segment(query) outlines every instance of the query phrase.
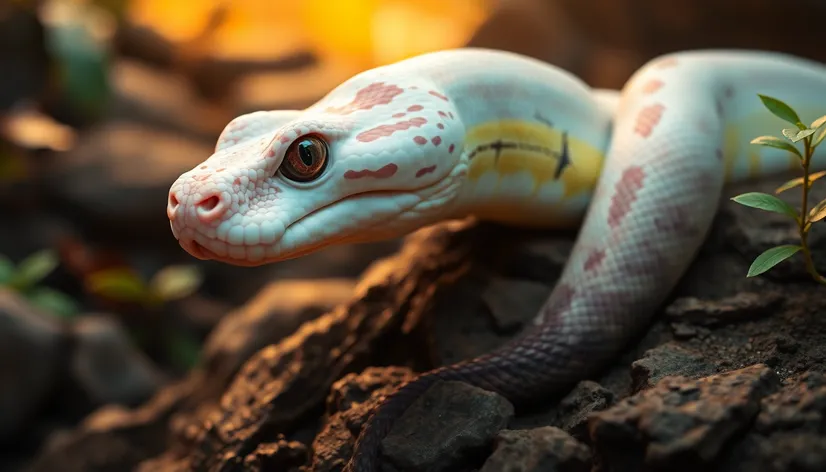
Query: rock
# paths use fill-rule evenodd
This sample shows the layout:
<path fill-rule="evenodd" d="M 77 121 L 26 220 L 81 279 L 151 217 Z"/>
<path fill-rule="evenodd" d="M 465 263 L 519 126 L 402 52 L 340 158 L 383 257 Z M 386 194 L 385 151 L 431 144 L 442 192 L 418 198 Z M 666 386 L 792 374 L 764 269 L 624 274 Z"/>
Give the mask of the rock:
<path fill-rule="evenodd" d="M 218 380 L 216 384 L 223 390 L 244 362 L 257 351 L 270 344 L 276 343 L 292 333 L 303 323 L 319 316 L 351 298 L 356 283 L 349 279 L 339 278 L 337 279 L 289 280 L 273 282 L 265 287 L 243 306 L 227 314 L 215 327 L 205 342 L 203 349 L 203 359 L 210 376 Z"/>
<path fill-rule="evenodd" d="M 719 300 L 704 300 L 693 297 L 687 297 L 676 300 L 665 309 L 665 316 L 672 321 L 710 327 L 755 319 L 772 314 L 782 306 L 784 299 L 782 293 L 770 292 L 742 292 L 730 297 Z"/>
<path fill-rule="evenodd" d="M 350 459 L 355 441 L 369 415 L 378 403 L 402 384 L 416 377 L 410 369 L 398 367 L 389 367 L 385 368 L 369 368 L 359 374 L 348 374 L 334 384 L 327 400 L 327 417 L 324 426 L 312 443 L 313 456 L 310 471 L 315 472 L 338 472 Z"/>
<path fill-rule="evenodd" d="M 562 399 L 557 410 L 557 416 L 554 423 L 566 432 L 577 438 L 587 438 L 587 422 L 590 415 L 595 412 L 604 410 L 613 405 L 615 401 L 615 394 L 594 381 L 580 381 L 571 392 Z"/>
<path fill-rule="evenodd" d="M 194 453 L 186 459 L 186 467 L 201 469 L 228 467 L 245 457 L 269 431 L 287 431 L 297 428 L 322 407 L 329 388 L 343 376 L 374 364 L 402 364 L 408 361 L 414 345 L 399 333 L 416 327 L 427 304 L 422 302 L 434 295 L 434 288 L 445 284 L 468 268 L 461 256 L 470 244 L 486 244 L 486 238 L 474 238 L 475 231 L 459 231 L 467 225 L 460 223 L 451 223 L 414 233 L 398 254 L 378 261 L 366 272 L 355 289 L 351 300 L 315 319 L 307 322 L 289 336 L 256 352 L 241 368 L 223 393 L 219 405 L 202 405 L 196 417 L 185 423 L 193 426 L 192 443 L 187 445 Z"/>
<path fill-rule="evenodd" d="M 443 381 L 435 384 L 419 397 L 394 424 L 382 442 L 383 454 L 386 460 L 401 471 L 413 471 L 426 470 L 435 472 L 457 470 L 462 463 L 470 462 L 489 448 L 493 438 L 514 416 L 514 406 L 502 396 L 458 381 Z"/>
<path fill-rule="evenodd" d="M 260 443 L 245 459 L 243 463 L 243 470 L 253 472 L 281 471 L 290 472 L 299 472 L 300 468 L 306 463 L 308 452 L 307 447 L 296 441 L 287 441 L 282 437 L 276 442 Z"/>
<path fill-rule="evenodd" d="M 185 381 L 162 388 L 151 400 L 136 409 L 132 410 L 117 406 L 110 406 L 99 409 L 84 420 L 77 428 L 67 432 L 55 434 L 39 453 L 27 472 L 103 472 L 132 470 L 143 461 L 161 453 L 168 444 L 169 438 L 167 424 L 172 414 L 198 384 Z"/>
<path fill-rule="evenodd" d="M 697 470 L 713 463 L 724 450 L 724 446 L 735 437 L 747 430 L 759 412 L 761 400 L 779 389 L 780 383 L 776 374 L 766 365 L 757 365 L 695 380 L 684 377 L 666 377 L 652 388 L 623 399 L 610 409 L 594 414 L 589 421 L 589 430 L 595 451 L 596 471 L 623 470 L 680 471 Z"/>
<path fill-rule="evenodd" d="M 760 412 L 750 433 L 741 441 L 732 447 L 729 454 L 721 463 L 720 470 L 724 472 L 812 472 L 826 470 L 826 431 L 823 427 L 826 422 L 826 376 L 820 373 L 808 372 L 786 382 L 782 390 L 763 399 Z"/>
<path fill-rule="evenodd" d="M 109 317 L 92 315 L 87 315 L 79 318 L 72 326 L 73 346 L 69 362 L 70 378 L 93 404 L 108 404 L 137 405 L 149 399 L 165 382 L 164 376 L 145 354 L 136 347 L 122 326 Z"/>
<path fill-rule="evenodd" d="M 166 131 L 139 124 L 114 121 L 106 123 L 84 134 L 75 148 L 61 155 L 48 169 L 44 184 L 49 197 L 71 212 L 73 218 L 84 222 L 86 227 L 100 227 L 111 239 L 116 234 L 135 240 L 148 237 L 171 239 L 170 246 L 175 242 L 169 233 L 169 223 L 163 210 L 170 185 L 181 174 L 189 170 L 212 154 L 214 143 L 187 138 L 174 131 Z"/>
<path fill-rule="evenodd" d="M 495 449 L 493 453 L 478 472 L 589 472 L 591 465 L 591 453 L 587 446 L 579 442 L 561 429 L 548 426 L 527 430 L 506 430 L 500 431 L 496 438 Z"/>
<path fill-rule="evenodd" d="M 636 391 L 652 387 L 664 377 L 677 375 L 688 377 L 697 377 L 714 373 L 717 369 L 701 356 L 686 349 L 674 343 L 667 343 L 645 352 L 644 357 L 633 362 L 631 366 L 632 388 Z"/>
<path fill-rule="evenodd" d="M 68 348 L 67 339 L 63 325 L 56 319 L 32 307 L 17 293 L 0 286 L 0 358 L 3 366 L 0 372 L 0 438 L 7 439 L 19 432 L 37 415 L 47 399 L 51 395 L 62 372 L 62 359 Z"/>
<path fill-rule="evenodd" d="M 489 283 L 482 295 L 483 300 L 492 313 L 496 327 L 503 332 L 514 333 L 526 323 L 533 319 L 539 312 L 552 290 L 549 286 L 536 282 L 525 280 L 513 280 L 495 276 Z"/>

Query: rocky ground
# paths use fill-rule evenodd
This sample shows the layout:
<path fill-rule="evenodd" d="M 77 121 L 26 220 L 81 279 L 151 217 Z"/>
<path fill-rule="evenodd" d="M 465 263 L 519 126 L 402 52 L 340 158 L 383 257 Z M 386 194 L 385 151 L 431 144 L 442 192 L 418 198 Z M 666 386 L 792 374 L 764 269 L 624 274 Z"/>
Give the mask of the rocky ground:
<path fill-rule="evenodd" d="M 81 106 L 52 89 L 40 107 L 63 121 L 28 124 L 8 104 L 48 83 L 35 20 L 0 27 L 0 44 L 25 45 L 30 53 L 17 56 L 0 47 L 0 99 L 0 252 L 15 263 L 43 248 L 54 249 L 59 262 L 34 291 L 0 283 L 0 471 L 243 471 L 341 471 L 365 417 L 383 396 L 418 372 L 487 352 L 517 335 L 549 294 L 567 258 L 575 234 L 531 232 L 468 221 L 438 225 L 396 242 L 331 249 L 294 261 L 253 269 L 192 261 L 172 239 L 163 209 L 170 182 L 207 156 L 228 119 L 249 110 L 306 106 L 344 77 L 305 52 L 249 63 L 207 57 L 184 63 L 169 44 L 144 29 L 121 29 L 108 78 L 111 96 L 103 111 Z M 826 301 L 799 261 L 785 262 L 760 278 L 744 278 L 751 259 L 770 246 L 795 242 L 795 233 L 784 218 L 731 203 L 726 197 L 750 190 L 772 191 L 781 179 L 727 189 L 713 229 L 697 259 L 649 328 L 595 378 L 584 379 L 566 395 L 530 409 L 519 408 L 498 395 L 456 381 L 434 385 L 396 424 L 383 443 L 385 471 L 726 471 L 826 471 L 826 320 Z M 597 24 L 601 16 L 623 17 L 610 5 L 589 16 L 570 3 L 523 0 L 508 3 L 476 33 L 469 44 L 517 50 L 567 67 L 597 86 L 617 87 L 647 57 L 672 49 L 715 44 L 761 47 L 815 55 L 799 45 L 823 44 L 785 30 L 772 20 L 774 36 L 701 20 L 706 17 L 733 18 L 734 12 L 698 2 L 680 2 L 680 22 L 652 6 L 647 17 Z M 132 294 L 168 266 L 193 263 L 201 276 L 197 291 L 160 303 Z M 112 269 L 125 273 L 114 292 L 94 290 L 95 274 Z M 826 272 L 826 231 L 815 225 L 811 241 L 818 266 Z M 748 10 L 751 23 L 769 20 L 768 8 Z M 76 306 L 70 311 L 54 292 L 70 295 Z M 690 36 L 699 22 L 711 29 L 700 38 Z M 826 196 L 816 185 L 815 202 Z"/>

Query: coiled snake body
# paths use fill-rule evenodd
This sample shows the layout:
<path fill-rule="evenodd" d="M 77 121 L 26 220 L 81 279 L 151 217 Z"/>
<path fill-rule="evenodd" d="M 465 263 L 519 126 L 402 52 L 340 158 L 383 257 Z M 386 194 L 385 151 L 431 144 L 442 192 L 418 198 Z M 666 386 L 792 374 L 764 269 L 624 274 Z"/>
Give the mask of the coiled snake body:
<path fill-rule="evenodd" d="M 330 245 L 392 238 L 446 219 L 472 215 L 509 224 L 549 228 L 581 226 L 577 240 L 558 283 L 530 329 L 510 343 L 486 355 L 426 372 L 385 399 L 365 425 L 347 472 L 377 471 L 379 445 L 394 421 L 420 393 L 438 379 L 457 379 L 501 394 L 514 402 L 539 399 L 563 391 L 616 356 L 631 337 L 641 332 L 690 263 L 710 227 L 724 184 L 800 168 L 798 159 L 787 152 L 748 144 L 752 138 L 790 126 L 765 111 L 756 94 L 776 96 L 795 107 L 807 123 L 826 112 L 826 66 L 787 55 L 753 51 L 698 51 L 675 53 L 652 60 L 632 76 L 622 91 L 593 90 L 573 76 L 546 63 L 507 52 L 477 49 L 459 49 L 430 53 L 357 74 L 306 110 L 259 111 L 230 121 L 217 142 L 215 153 L 172 185 L 167 210 L 173 232 L 183 248 L 198 258 L 251 266 L 297 257 Z M 823 151 L 812 166 L 823 169 Z"/>

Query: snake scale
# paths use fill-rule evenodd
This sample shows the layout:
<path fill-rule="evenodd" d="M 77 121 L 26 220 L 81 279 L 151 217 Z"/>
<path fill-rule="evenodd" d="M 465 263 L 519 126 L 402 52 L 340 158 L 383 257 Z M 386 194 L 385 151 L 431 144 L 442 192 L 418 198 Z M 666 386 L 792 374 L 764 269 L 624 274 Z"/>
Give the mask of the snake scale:
<path fill-rule="evenodd" d="M 212 156 L 177 179 L 170 189 L 167 210 L 173 232 L 182 247 L 194 257 L 248 267 L 293 258 L 333 245 L 393 238 L 441 221 L 474 215 L 480 219 L 533 228 L 581 228 L 560 279 L 533 323 L 522 335 L 491 353 L 421 374 L 384 399 L 365 424 L 346 472 L 371 472 L 379 469 L 380 443 L 398 416 L 437 379 L 458 379 L 499 393 L 516 404 L 557 394 L 599 369 L 644 329 L 691 262 L 711 225 L 725 184 L 799 169 L 799 161 L 788 152 L 748 144 L 756 135 L 775 134 L 788 125 L 765 110 L 756 94 L 772 95 L 793 105 L 807 121 L 826 113 L 826 65 L 780 53 L 739 50 L 705 50 L 678 52 L 652 59 L 633 74 L 621 91 L 594 89 L 564 70 L 528 57 L 497 50 L 462 48 L 428 53 L 358 73 L 304 110 L 257 111 L 234 118 L 221 133 Z M 812 167 L 824 168 L 824 154 L 821 150 Z"/>

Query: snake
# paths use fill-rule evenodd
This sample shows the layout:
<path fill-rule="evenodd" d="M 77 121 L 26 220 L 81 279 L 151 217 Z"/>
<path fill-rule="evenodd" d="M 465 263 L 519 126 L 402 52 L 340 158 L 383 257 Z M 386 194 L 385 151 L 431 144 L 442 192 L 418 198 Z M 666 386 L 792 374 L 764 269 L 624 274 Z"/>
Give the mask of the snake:
<path fill-rule="evenodd" d="M 380 469 L 381 443 L 397 419 L 427 389 L 440 380 L 458 380 L 500 394 L 517 405 L 551 398 L 602 368 L 646 328 L 696 256 L 709 231 L 727 185 L 801 170 L 801 159 L 787 150 L 751 144 L 753 138 L 793 126 L 766 110 L 758 94 L 775 97 L 794 107 L 805 124 L 826 112 L 826 64 L 779 52 L 731 49 L 674 51 L 651 59 L 634 72 L 620 90 L 593 88 L 569 71 L 538 59 L 503 50 L 465 47 L 428 52 L 354 74 L 305 109 L 252 111 L 233 118 L 220 133 L 213 154 L 178 178 L 170 187 L 167 208 L 171 229 L 180 246 L 195 258 L 240 266 L 257 266 L 300 257 L 334 245 L 363 243 L 401 237 L 430 225 L 469 217 L 510 227 L 553 231 L 578 229 L 571 252 L 545 303 L 517 337 L 488 353 L 421 373 L 383 398 L 363 425 L 345 472 L 372 472 Z M 811 170 L 826 168 L 820 147 L 811 162 Z"/>

